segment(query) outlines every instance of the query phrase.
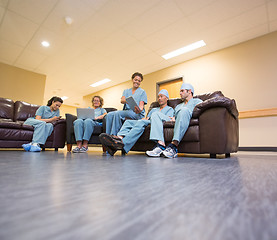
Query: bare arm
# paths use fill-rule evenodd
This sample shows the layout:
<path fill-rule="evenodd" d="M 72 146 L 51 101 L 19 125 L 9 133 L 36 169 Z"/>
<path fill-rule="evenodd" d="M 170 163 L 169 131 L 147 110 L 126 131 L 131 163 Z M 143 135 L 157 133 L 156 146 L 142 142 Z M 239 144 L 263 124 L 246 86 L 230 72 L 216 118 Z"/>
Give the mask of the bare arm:
<path fill-rule="evenodd" d="M 49 123 L 56 121 L 62 118 L 61 117 L 60 115 L 59 117 L 55 116 L 52 118 L 46 119 L 42 119 L 41 116 L 37 115 L 35 118 L 35 119 L 43 121 Z"/>
<path fill-rule="evenodd" d="M 122 104 L 126 104 L 127 103 L 126 100 L 125 96 L 122 96 L 121 98 L 121 102 Z"/>
<path fill-rule="evenodd" d="M 104 118 L 104 116 L 108 113 L 105 113 L 95 118 L 95 120 L 99 120 Z"/>

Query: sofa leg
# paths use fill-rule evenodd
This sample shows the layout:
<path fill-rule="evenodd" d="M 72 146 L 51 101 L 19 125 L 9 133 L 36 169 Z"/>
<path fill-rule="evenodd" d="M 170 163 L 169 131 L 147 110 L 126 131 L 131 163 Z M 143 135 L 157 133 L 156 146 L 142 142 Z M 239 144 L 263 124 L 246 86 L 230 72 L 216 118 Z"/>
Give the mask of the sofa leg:
<path fill-rule="evenodd" d="M 42 149 L 41 147 L 42 151 L 46 151 L 45 150 L 44 146 Z"/>
<path fill-rule="evenodd" d="M 72 144 L 67 144 L 67 151 L 70 152 L 71 152 L 72 148 Z"/>
<path fill-rule="evenodd" d="M 105 152 L 107 151 L 105 146 L 102 145 L 103 153 L 107 153 Z"/>
<path fill-rule="evenodd" d="M 210 154 L 210 158 L 216 158 L 216 154 Z"/>
<path fill-rule="evenodd" d="M 58 151 L 58 148 L 55 148 L 55 151 Z"/>
<path fill-rule="evenodd" d="M 226 153 L 225 156 L 226 158 L 230 158 L 230 153 Z"/>

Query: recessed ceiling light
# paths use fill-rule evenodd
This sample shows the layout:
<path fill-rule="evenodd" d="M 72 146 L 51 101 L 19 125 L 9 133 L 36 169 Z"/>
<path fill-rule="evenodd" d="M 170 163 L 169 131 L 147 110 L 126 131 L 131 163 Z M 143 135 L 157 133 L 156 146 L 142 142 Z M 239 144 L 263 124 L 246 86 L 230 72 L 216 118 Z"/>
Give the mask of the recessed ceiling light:
<path fill-rule="evenodd" d="M 41 42 L 42 46 L 47 47 L 51 46 L 50 45 L 50 43 L 46 41 L 43 41 Z"/>
<path fill-rule="evenodd" d="M 62 100 L 65 100 L 69 98 L 66 96 L 61 97 Z"/>
<path fill-rule="evenodd" d="M 168 53 L 162 56 L 166 60 L 180 55 L 191 51 L 204 46 L 206 45 L 204 41 L 202 40 L 197 42 L 196 42 L 181 48 Z"/>
<path fill-rule="evenodd" d="M 107 78 L 105 79 L 104 79 L 95 83 L 90 85 L 90 86 L 95 87 L 99 86 L 100 85 L 104 84 L 111 81 L 111 80 Z"/>

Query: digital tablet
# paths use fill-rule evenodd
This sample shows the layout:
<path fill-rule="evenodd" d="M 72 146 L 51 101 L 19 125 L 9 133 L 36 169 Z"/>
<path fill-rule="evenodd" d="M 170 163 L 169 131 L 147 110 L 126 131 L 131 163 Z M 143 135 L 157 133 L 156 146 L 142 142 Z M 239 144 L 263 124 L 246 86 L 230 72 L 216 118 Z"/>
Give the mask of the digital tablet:
<path fill-rule="evenodd" d="M 126 101 L 131 109 L 134 111 L 135 111 L 135 107 L 136 105 L 139 109 L 139 107 L 136 103 L 133 97 L 131 96 L 127 98 L 126 97 Z"/>

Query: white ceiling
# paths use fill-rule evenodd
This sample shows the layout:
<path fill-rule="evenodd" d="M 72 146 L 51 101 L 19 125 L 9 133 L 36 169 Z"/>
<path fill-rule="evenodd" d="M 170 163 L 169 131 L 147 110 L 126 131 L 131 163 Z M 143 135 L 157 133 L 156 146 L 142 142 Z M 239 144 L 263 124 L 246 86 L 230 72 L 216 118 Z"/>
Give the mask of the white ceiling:
<path fill-rule="evenodd" d="M 0 0 L 0 61 L 18 67 L 47 75 L 45 94 L 45 100 L 53 95 L 68 96 L 64 104 L 73 105 L 81 104 L 83 96 L 128 80 L 133 72 L 137 71 L 147 74 L 172 65 L 254 38 L 277 30 L 277 0 Z M 199 40 L 204 40 L 207 45 L 202 48 L 169 60 L 164 60 L 161 56 L 171 51 Z M 93 89 L 88 85 L 108 77 L 113 81 Z M 63 19 L 69 15 L 73 20 L 72 25 L 67 25 Z M 48 49 L 40 46 L 43 40 L 49 41 L 51 45 Z"/>

